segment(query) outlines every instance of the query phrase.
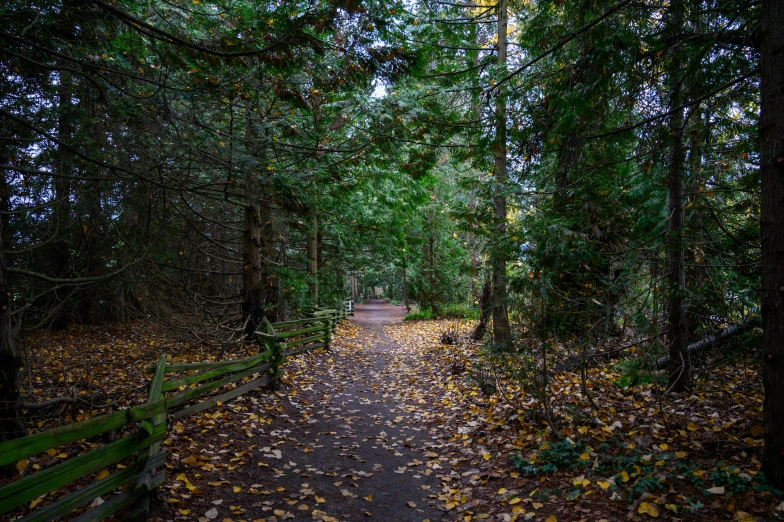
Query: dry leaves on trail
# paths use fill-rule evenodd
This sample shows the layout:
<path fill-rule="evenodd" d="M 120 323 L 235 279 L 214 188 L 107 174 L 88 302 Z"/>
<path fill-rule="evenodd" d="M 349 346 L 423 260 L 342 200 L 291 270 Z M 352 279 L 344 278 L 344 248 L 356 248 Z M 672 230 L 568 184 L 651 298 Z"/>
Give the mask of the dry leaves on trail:
<path fill-rule="evenodd" d="M 447 321 L 421 321 L 386 328 L 407 356 L 400 359 L 398 373 L 403 396 L 416 406 L 415 415 L 430 427 L 434 451 L 448 458 L 453 470 L 450 492 L 442 496 L 448 507 L 470 516 L 485 512 L 502 520 L 544 519 L 547 509 L 564 520 L 652 517 L 687 517 L 694 520 L 713 520 L 741 513 L 751 518 L 771 516 L 780 500 L 759 481 L 761 436 L 761 393 L 758 374 L 750 368 L 717 368 L 696 384 L 693 394 L 660 397 L 654 385 L 618 386 L 624 374 L 613 364 L 598 364 L 587 372 L 587 387 L 602 408 L 595 412 L 583 392 L 579 373 L 552 371 L 548 389 L 557 431 L 536 417 L 537 399 L 499 367 L 493 368 L 493 360 L 463 335 L 455 346 L 440 343 L 441 333 L 454 324 Z"/>
<path fill-rule="evenodd" d="M 758 485 L 761 412 L 759 376 L 748 368 L 717 368 L 687 396 L 658 396 L 654 384 L 618 386 L 623 373 L 611 364 L 593 366 L 587 373 L 587 385 L 602 409 L 595 412 L 584 395 L 579 374 L 564 371 L 551 373 L 549 390 L 556 430 L 536 418 L 536 399 L 467 340 L 468 324 L 459 325 L 457 344 L 441 344 L 441 333 L 456 326 L 452 321 L 424 321 L 372 328 L 347 321 L 338 326 L 332 351 L 291 357 L 280 393 L 257 391 L 170 426 L 168 476 L 152 520 L 247 520 L 351 520 L 347 507 L 362 517 L 383 520 L 384 487 L 377 482 L 381 476 L 403 477 L 417 488 L 420 496 L 406 493 L 397 508 L 413 512 L 426 509 L 431 520 L 602 520 L 666 518 L 757 520 L 784 513 L 784 502 Z M 114 330 L 87 332 L 94 353 L 84 356 L 66 332 L 37 340 L 35 348 L 54 378 L 32 388 L 42 400 L 69 386 L 111 393 L 146 383 L 141 370 L 166 350 L 178 362 L 215 359 L 217 354 L 169 341 L 157 331 Z M 117 365 L 124 363 L 133 367 L 117 373 L 98 365 L 93 377 L 75 373 L 79 363 L 112 358 Z M 77 444 L 63 452 L 46 455 L 46 459 L 67 459 L 87 448 Z M 25 468 L 46 464 L 32 459 L 17 464 Z M 100 409 L 76 409 L 76 415 L 90 416 Z M 248 352 L 222 355 L 240 358 Z M 383 463 L 375 451 L 389 456 Z M 338 462 L 341 472 L 329 467 Z"/>

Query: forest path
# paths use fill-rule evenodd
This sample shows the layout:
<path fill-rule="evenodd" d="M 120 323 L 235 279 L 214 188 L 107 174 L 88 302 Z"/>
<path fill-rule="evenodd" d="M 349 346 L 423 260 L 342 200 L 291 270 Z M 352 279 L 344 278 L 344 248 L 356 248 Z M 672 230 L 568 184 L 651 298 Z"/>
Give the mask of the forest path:
<path fill-rule="evenodd" d="M 400 321 L 405 312 L 381 299 L 356 306 L 355 315 L 340 326 L 332 351 L 293 358 L 286 366 L 287 375 L 278 394 L 258 393 L 222 406 L 206 421 L 200 418 L 182 426 L 184 438 L 192 445 L 180 453 L 180 465 L 169 471 L 169 483 L 178 476 L 189 487 L 205 493 L 187 499 L 187 509 L 181 510 L 185 501 L 164 505 L 156 515 L 168 520 L 178 512 L 189 520 L 295 520 L 354 521 L 363 520 L 433 522 L 443 520 L 436 498 L 441 485 L 437 478 L 447 465 L 432 449 L 436 447 L 411 401 L 406 399 L 407 389 L 418 380 L 401 374 L 411 367 L 402 360 L 413 355 L 400 351 L 383 327 Z M 188 465 L 187 454 L 197 457 L 199 471 Z M 216 467 L 201 464 L 208 459 Z"/>

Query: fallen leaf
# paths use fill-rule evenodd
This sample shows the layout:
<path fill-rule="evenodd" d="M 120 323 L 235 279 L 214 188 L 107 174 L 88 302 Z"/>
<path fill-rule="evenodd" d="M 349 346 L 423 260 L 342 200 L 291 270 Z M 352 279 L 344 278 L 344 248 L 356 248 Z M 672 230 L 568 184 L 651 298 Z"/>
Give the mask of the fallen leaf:
<path fill-rule="evenodd" d="M 22 459 L 16 463 L 16 468 L 19 473 L 21 473 L 26 469 L 29 462 L 29 459 Z"/>
<path fill-rule="evenodd" d="M 641 514 L 647 514 L 652 517 L 659 517 L 659 512 L 656 506 L 647 502 L 642 502 L 639 506 L 637 512 Z"/>

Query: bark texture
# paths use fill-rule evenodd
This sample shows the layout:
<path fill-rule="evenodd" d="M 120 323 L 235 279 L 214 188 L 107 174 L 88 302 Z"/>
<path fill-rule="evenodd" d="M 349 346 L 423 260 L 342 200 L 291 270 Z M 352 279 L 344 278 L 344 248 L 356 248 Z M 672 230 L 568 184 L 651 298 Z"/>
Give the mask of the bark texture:
<path fill-rule="evenodd" d="M 768 481 L 779 489 L 784 488 L 784 117 L 784 17 L 784 3 L 779 0 L 763 0 L 761 15 L 761 104 L 760 127 L 761 179 L 762 298 L 762 316 L 763 336 L 762 340 L 763 362 L 765 450 L 763 464 L 763 470 Z"/>
<path fill-rule="evenodd" d="M 669 270 L 667 279 L 668 293 L 667 336 L 669 359 L 668 373 L 669 387 L 672 391 L 681 392 L 689 390 L 691 370 L 687 348 L 688 344 L 686 318 L 684 306 L 685 281 L 684 248 L 685 189 L 684 180 L 685 157 L 684 136 L 685 121 L 684 108 L 674 110 L 682 104 L 682 94 L 681 65 L 676 49 L 669 66 L 669 105 L 672 112 L 668 122 L 671 143 L 669 155 L 668 182 L 668 209 L 669 213 L 667 251 Z M 683 5 L 678 2 L 671 4 L 669 16 L 670 34 L 673 41 L 679 33 L 683 22 Z"/>
<path fill-rule="evenodd" d="M 24 425 L 21 421 L 18 382 L 18 371 L 21 366 L 21 361 L 16 348 L 10 312 L 10 288 L 8 282 L 7 266 L 4 252 L 2 235 L 0 235 L 0 443 L 18 438 L 25 435 Z"/>
<path fill-rule="evenodd" d="M 506 235 L 506 219 L 507 209 L 505 191 L 508 175 L 507 171 L 506 122 L 506 105 L 504 96 L 503 85 L 497 91 L 495 114 L 495 138 L 493 146 L 494 158 L 494 173 L 496 184 L 496 192 L 493 199 L 496 236 L 502 240 Z M 492 269 L 493 337 L 495 344 L 499 347 L 508 347 L 511 343 L 511 331 L 509 323 L 506 301 L 506 256 L 504 247 L 495 247 L 492 254 Z M 501 77 L 506 75 L 508 10 L 507 0 L 499 0 L 497 13 L 498 21 L 498 36 L 497 63 Z"/>

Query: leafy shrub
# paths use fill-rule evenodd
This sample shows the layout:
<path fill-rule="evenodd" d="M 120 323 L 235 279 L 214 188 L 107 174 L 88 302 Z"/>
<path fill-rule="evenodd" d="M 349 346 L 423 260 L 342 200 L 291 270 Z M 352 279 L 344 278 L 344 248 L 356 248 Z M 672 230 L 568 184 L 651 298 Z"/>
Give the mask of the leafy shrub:
<path fill-rule="evenodd" d="M 427 308 L 422 310 L 408 314 L 403 318 L 403 321 L 433 320 L 434 318 L 431 309 Z"/>
<path fill-rule="evenodd" d="M 619 388 L 627 388 L 642 385 L 651 384 L 655 379 L 658 384 L 664 384 L 664 378 L 662 373 L 655 371 L 651 372 L 648 368 L 644 367 L 638 359 L 625 359 L 615 364 L 614 369 L 622 375 L 612 383 Z"/>
<path fill-rule="evenodd" d="M 473 306 L 465 304 L 448 304 L 439 308 L 437 317 L 445 319 L 461 319 L 474 320 L 479 318 L 479 309 Z M 413 312 L 404 317 L 403 321 L 430 320 L 435 318 L 430 308 L 423 308 L 416 312 Z"/>
<path fill-rule="evenodd" d="M 462 319 L 475 320 L 479 318 L 479 310 L 477 307 L 466 304 L 456 303 L 454 304 L 444 305 L 439 311 L 439 318 L 456 319 Z"/>
<path fill-rule="evenodd" d="M 513 463 L 524 475 L 536 475 L 554 472 L 559 470 L 570 469 L 587 463 L 579 458 L 583 452 L 581 445 L 572 443 L 567 440 L 562 440 L 550 443 L 546 446 L 538 451 L 533 461 L 523 458 L 520 454 L 513 456 Z"/>

